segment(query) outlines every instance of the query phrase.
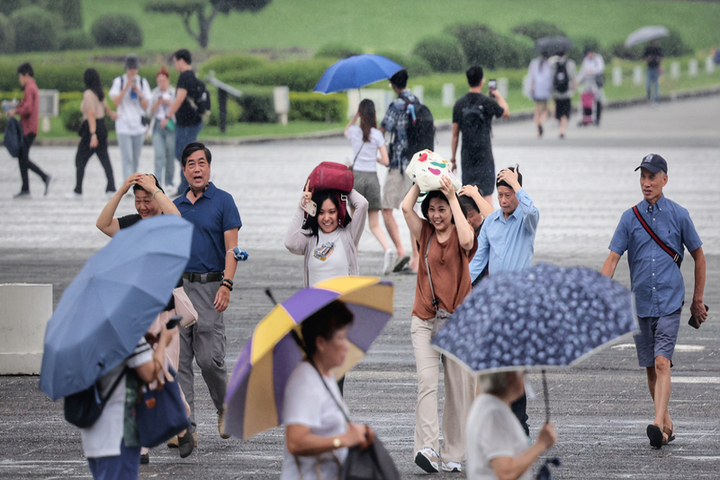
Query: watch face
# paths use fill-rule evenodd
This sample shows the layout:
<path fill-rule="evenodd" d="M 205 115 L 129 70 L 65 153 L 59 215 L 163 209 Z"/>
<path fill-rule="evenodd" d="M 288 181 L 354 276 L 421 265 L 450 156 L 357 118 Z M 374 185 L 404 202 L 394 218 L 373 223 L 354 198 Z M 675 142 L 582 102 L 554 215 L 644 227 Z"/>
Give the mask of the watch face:
<path fill-rule="evenodd" d="M 336 448 L 340 448 L 341 444 L 341 439 L 340 441 L 339 437 L 335 437 L 333 440 L 333 446 Z"/>

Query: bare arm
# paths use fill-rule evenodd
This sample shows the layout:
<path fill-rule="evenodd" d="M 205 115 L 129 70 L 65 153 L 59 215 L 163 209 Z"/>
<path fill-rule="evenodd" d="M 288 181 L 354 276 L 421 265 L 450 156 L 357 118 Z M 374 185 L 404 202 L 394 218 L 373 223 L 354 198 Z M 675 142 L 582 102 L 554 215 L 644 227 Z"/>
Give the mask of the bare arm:
<path fill-rule="evenodd" d="M 187 96 L 187 90 L 182 88 L 176 89 L 176 95 L 175 99 L 170 108 L 166 117 L 167 118 L 174 116 L 186 98 Z"/>
<path fill-rule="evenodd" d="M 478 187 L 474 185 L 464 185 L 458 193 L 462 195 L 471 197 L 477 206 L 479 211 L 483 218 L 483 220 L 489 216 L 494 210 L 492 205 L 486 201 L 484 197 L 480 193 Z"/>
<path fill-rule="evenodd" d="M 516 480 L 526 472 L 537 460 L 542 453 L 551 447 L 555 443 L 557 436 L 553 425 L 547 422 L 542 428 L 535 443 L 521 454 L 514 457 L 496 457 L 489 461 L 498 479 L 499 480 Z"/>
<path fill-rule="evenodd" d="M 308 426 L 296 424 L 286 425 L 286 442 L 288 451 L 293 455 L 302 456 L 316 456 L 329 451 L 335 450 L 333 443 L 334 437 L 326 437 L 312 434 Z M 360 444 L 364 442 L 367 429 L 364 425 L 350 423 L 347 430 L 344 434 L 336 436 L 340 439 L 341 447 L 352 447 Z"/>
<path fill-rule="evenodd" d="M 380 157 L 377 162 L 385 166 L 389 166 L 389 158 L 387 150 L 386 145 L 382 145 L 378 150 L 380 154 Z"/>
<path fill-rule="evenodd" d="M 231 250 L 238 246 L 237 239 L 239 228 L 234 228 L 224 232 L 224 241 L 226 253 L 224 277 L 233 280 L 237 267 L 237 263 Z M 230 291 L 226 286 L 222 285 L 219 288 L 214 301 L 214 306 L 217 312 L 221 312 L 225 311 L 229 303 L 230 295 Z"/>
<path fill-rule="evenodd" d="M 344 133 L 345 137 L 349 136 L 348 135 L 348 131 L 351 126 L 355 125 L 359 117 L 359 112 L 356 112 L 355 114 L 349 122 L 346 127 Z"/>
<path fill-rule="evenodd" d="M 441 186 L 441 190 L 445 195 L 450 206 L 458 236 L 459 244 L 464 250 L 469 251 L 473 248 L 475 240 L 474 230 L 467 221 L 463 213 L 456 195 L 455 189 L 447 175 L 440 178 Z"/>
<path fill-rule="evenodd" d="M 452 126 L 451 151 L 451 157 L 452 171 L 456 172 L 457 168 L 456 167 L 456 151 L 458 146 L 459 140 L 460 127 L 458 123 L 453 123 Z"/>
<path fill-rule="evenodd" d="M 510 115 L 509 106 L 506 101 L 500 94 L 497 90 L 492 91 L 490 94 L 500 106 L 504 110 L 503 114 L 501 118 L 509 118 Z"/>
<path fill-rule="evenodd" d="M 418 240 L 421 238 L 423 224 L 423 220 L 416 213 L 413 208 L 420 194 L 420 189 L 415 183 L 408 192 L 402 202 L 401 207 L 403 214 L 409 229 L 414 238 Z"/>
<path fill-rule="evenodd" d="M 172 339 L 173 332 L 167 329 L 166 325 L 162 325 L 159 340 L 153 354 L 153 360 L 141 365 L 135 369 L 142 381 L 146 383 L 150 383 L 155 380 L 162 369 L 162 367 L 165 357 L 165 349 Z"/>
<path fill-rule="evenodd" d="M 706 259 L 702 247 L 700 247 L 690 253 L 695 261 L 694 278 L 694 290 L 692 302 L 690 309 L 693 316 L 700 319 L 701 323 L 705 321 L 708 314 L 704 307 L 703 298 L 706 275 Z"/>
<path fill-rule="evenodd" d="M 108 236 L 113 237 L 120 229 L 118 219 L 114 217 L 117 208 L 124 195 L 129 191 L 130 187 L 136 183 L 138 178 L 143 175 L 139 173 L 135 173 L 130 175 L 119 189 L 110 199 L 99 215 L 96 223 L 96 227 Z"/>
<path fill-rule="evenodd" d="M 602 267 L 601 273 L 609 278 L 613 278 L 617 265 L 621 257 L 622 256 L 613 251 L 610 252 Z"/>

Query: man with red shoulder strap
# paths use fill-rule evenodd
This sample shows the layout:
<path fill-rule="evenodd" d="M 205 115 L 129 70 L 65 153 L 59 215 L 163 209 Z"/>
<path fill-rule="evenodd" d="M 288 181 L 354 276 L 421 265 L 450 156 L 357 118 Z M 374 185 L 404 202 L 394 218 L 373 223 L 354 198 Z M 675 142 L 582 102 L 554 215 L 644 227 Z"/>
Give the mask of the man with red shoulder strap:
<path fill-rule="evenodd" d="M 636 170 L 641 169 L 640 183 L 644 199 L 636 205 L 639 218 L 633 208 L 626 210 L 623 214 L 609 246 L 610 253 L 603 266 L 602 273 L 611 278 L 623 253 L 627 250 L 631 281 L 631 289 L 635 297 L 639 328 L 634 338 L 640 367 L 646 367 L 649 390 L 654 402 L 655 417 L 653 422 L 646 427 L 651 446 L 658 449 L 675 438 L 674 426 L 669 414 L 668 406 L 671 390 L 671 375 L 672 357 L 677 339 L 685 293 L 683 278 L 680 269 L 684 247 L 689 251 L 695 262 L 694 275 L 694 288 L 690 312 L 701 324 L 708 317 L 703 301 L 703 295 L 706 273 L 706 263 L 701 241 L 687 210 L 663 195 L 663 187 L 668 183 L 667 164 L 664 158 L 656 154 L 648 154 Z"/>

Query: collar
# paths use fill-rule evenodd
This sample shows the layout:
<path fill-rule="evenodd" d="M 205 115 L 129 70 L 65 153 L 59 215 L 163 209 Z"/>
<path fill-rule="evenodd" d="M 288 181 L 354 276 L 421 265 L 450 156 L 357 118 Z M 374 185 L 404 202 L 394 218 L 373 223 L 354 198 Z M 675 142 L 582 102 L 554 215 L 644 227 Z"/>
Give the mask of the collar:
<path fill-rule="evenodd" d="M 209 182 L 208 185 L 201 198 L 204 197 L 211 199 L 214 195 L 217 189 L 212 182 Z M 187 198 L 187 194 L 191 187 L 188 187 L 180 198 L 182 199 L 182 203 L 186 202 L 192 204 L 192 202 Z"/>
<path fill-rule="evenodd" d="M 638 205 L 638 209 L 642 212 L 650 213 L 656 210 L 663 211 L 666 207 L 666 200 L 663 193 L 658 200 L 652 207 L 652 208 L 647 200 L 643 198 L 643 199 Z"/>

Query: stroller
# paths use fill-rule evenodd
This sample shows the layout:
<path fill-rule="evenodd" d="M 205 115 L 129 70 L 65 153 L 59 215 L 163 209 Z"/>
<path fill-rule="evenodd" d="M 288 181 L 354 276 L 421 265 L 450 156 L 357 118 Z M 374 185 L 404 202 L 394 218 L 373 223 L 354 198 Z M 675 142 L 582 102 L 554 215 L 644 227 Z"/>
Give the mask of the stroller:
<path fill-rule="evenodd" d="M 587 126 L 592 124 L 595 104 L 595 93 L 591 90 L 582 93 L 581 97 L 582 119 L 580 123 L 581 126 Z"/>

